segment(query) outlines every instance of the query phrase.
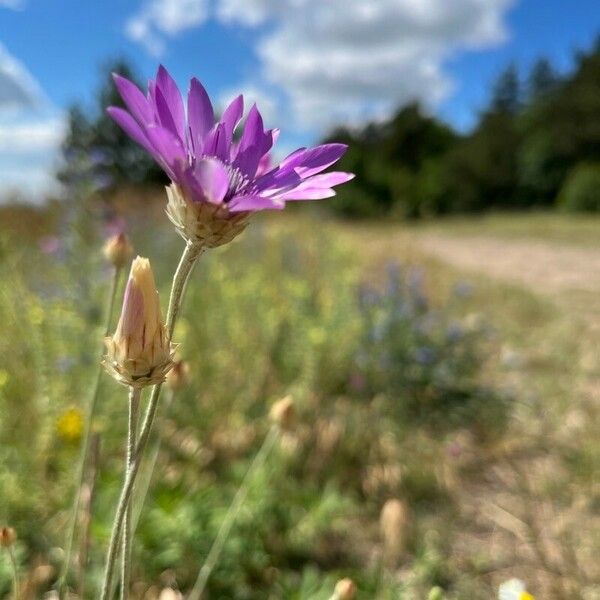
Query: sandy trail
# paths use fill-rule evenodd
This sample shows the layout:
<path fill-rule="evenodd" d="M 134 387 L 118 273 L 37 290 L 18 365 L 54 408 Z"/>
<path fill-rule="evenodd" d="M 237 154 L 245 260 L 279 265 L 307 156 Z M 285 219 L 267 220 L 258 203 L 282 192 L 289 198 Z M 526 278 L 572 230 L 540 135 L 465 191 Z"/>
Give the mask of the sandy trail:
<path fill-rule="evenodd" d="M 416 242 L 421 251 L 462 270 L 469 271 L 523 286 L 537 293 L 556 295 L 567 293 L 600 293 L 600 248 L 583 248 L 536 240 L 521 240 L 471 236 L 456 237 L 433 233 L 423 233 L 417 237 Z"/>

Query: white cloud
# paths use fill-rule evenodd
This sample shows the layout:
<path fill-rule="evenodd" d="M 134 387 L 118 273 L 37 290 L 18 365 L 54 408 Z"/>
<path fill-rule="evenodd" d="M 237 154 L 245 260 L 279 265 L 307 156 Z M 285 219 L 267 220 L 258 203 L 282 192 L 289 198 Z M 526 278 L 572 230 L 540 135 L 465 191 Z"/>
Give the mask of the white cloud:
<path fill-rule="evenodd" d="M 58 161 L 60 144 L 65 133 L 66 123 L 64 115 L 45 111 L 23 113 L 19 118 L 7 115 L 0 117 L 0 178 L 2 185 L 0 192 L 0 200 L 11 190 L 17 190 L 30 199 L 42 198 L 56 189 L 57 183 L 53 175 Z"/>
<path fill-rule="evenodd" d="M 2 184 L 0 195 L 4 195 L 9 189 L 15 189 L 30 196 L 40 196 L 56 185 L 52 174 L 58 151 L 65 129 L 65 120 L 62 114 L 53 109 L 39 85 L 23 64 L 10 54 L 4 47 L 0 44 L 0 180 Z"/>
<path fill-rule="evenodd" d="M 63 117 L 54 116 L 43 119 L 38 118 L 32 121 L 28 120 L 15 123 L 0 122 L 0 153 L 18 154 L 36 152 L 52 152 L 58 149 L 65 132 L 65 122 Z"/>
<path fill-rule="evenodd" d="M 151 55 L 160 56 L 165 51 L 165 37 L 173 37 L 185 30 L 199 26 L 208 19 L 208 0 L 146 0 L 138 12 L 127 21 L 125 28 L 126 33 L 129 38 L 142 44 Z"/>
<path fill-rule="evenodd" d="M 25 0 L 0 0 L 0 8 L 8 8 L 14 10 L 22 10 L 25 6 Z"/>
<path fill-rule="evenodd" d="M 0 44 L 0 111 L 22 109 L 34 108 L 40 105 L 44 102 L 44 97 L 40 87 L 22 63 L 14 57 Z"/>
<path fill-rule="evenodd" d="M 482 48 L 500 43 L 506 38 L 504 18 L 512 0 L 231 0 L 218 0 L 217 15 L 224 22 L 254 26 L 268 24 L 267 32 L 257 46 L 262 65 L 262 74 L 266 81 L 281 88 L 288 94 L 293 112 L 300 124 L 323 128 L 340 121 L 354 122 L 384 116 L 402 102 L 419 100 L 432 107 L 449 93 L 453 83 L 444 70 L 445 59 L 458 50 Z"/>

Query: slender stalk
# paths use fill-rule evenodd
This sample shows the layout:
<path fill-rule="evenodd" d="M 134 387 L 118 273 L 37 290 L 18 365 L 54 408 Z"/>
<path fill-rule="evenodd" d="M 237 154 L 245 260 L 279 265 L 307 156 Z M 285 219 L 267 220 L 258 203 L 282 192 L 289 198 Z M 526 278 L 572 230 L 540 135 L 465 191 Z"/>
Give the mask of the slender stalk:
<path fill-rule="evenodd" d="M 81 489 L 85 482 L 85 467 L 90 452 L 92 423 L 98 399 L 103 370 L 99 362 L 96 377 L 92 389 L 92 393 L 88 404 L 85 418 L 83 438 L 77 468 L 77 483 L 67 533 L 65 549 L 65 557 L 63 562 L 58 584 L 59 598 L 64 598 L 66 593 L 66 582 L 70 566 L 75 534 L 80 507 L 81 495 Z M 121 269 L 114 268 L 108 300 L 106 318 L 103 336 L 107 336 L 110 330 Z"/>
<path fill-rule="evenodd" d="M 17 563 L 14 551 L 14 549 L 11 545 L 9 548 L 8 546 L 8 551 L 12 568 L 13 582 L 13 594 L 14 600 L 19 600 L 20 596 L 19 585 L 18 570 Z"/>
<path fill-rule="evenodd" d="M 118 544 L 126 511 L 132 496 L 132 491 L 144 451 L 147 444 L 158 406 L 162 384 L 158 384 L 153 387 L 144 418 L 131 467 L 127 473 L 118 503 L 112 529 L 106 561 L 104 578 L 100 600 L 109 600 L 111 585 Z M 201 246 L 188 242 L 183 252 L 173 279 L 166 324 L 171 339 L 180 309 L 186 284 L 195 263 L 202 250 Z"/>
<path fill-rule="evenodd" d="M 81 536 L 80 547 L 78 555 L 78 574 L 79 578 L 77 586 L 77 596 L 85 599 L 86 569 L 88 562 L 89 551 L 91 535 L 91 525 L 93 506 L 95 498 L 100 450 L 100 434 L 96 431 L 92 436 L 90 451 L 89 465 L 87 469 L 86 484 L 82 493 L 82 511 L 83 515 L 81 527 Z"/>
<path fill-rule="evenodd" d="M 143 473 L 139 478 L 138 486 L 136 486 L 137 492 L 131 504 L 133 507 L 133 517 L 132 519 L 134 532 L 137 527 L 143 506 L 151 484 L 154 470 L 160 453 L 161 445 L 161 438 L 157 437 L 151 449 L 150 449 L 146 467 L 144 468 Z M 170 389 L 167 396 L 163 402 L 164 406 L 163 413 L 171 404 L 175 396 L 175 391 Z"/>
<path fill-rule="evenodd" d="M 132 534 L 134 530 L 132 526 L 132 504 L 129 503 L 125 516 L 123 527 L 121 565 L 121 600 L 127 600 L 129 595 L 129 591 L 131 567 L 131 552 Z M 141 398 L 141 388 L 130 387 L 129 393 L 128 434 L 126 461 L 126 474 L 130 471 L 132 467 L 134 459 L 137 434 L 137 430 L 140 396 Z"/>
<path fill-rule="evenodd" d="M 256 472 L 265 462 L 278 437 L 279 431 L 278 426 L 273 426 L 265 438 L 261 447 L 255 456 L 244 477 L 229 508 L 203 565 L 193 588 L 187 600 L 200 600 L 205 589 L 209 578 L 218 560 L 234 523 L 247 496 L 252 479 Z"/>

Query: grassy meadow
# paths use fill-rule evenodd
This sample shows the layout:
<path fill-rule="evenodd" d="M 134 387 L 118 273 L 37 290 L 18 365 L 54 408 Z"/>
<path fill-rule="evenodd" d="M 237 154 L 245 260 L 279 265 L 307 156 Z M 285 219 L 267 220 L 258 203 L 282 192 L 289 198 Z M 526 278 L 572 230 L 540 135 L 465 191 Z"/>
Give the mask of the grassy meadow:
<path fill-rule="evenodd" d="M 600 279 L 591 282 L 586 266 L 600 260 L 600 219 L 538 214 L 447 219 L 418 224 L 339 222 L 315 213 L 259 215 L 233 244 L 203 254 L 192 277 L 174 338 L 191 370 L 188 384 L 163 398 L 150 452 L 157 465 L 152 478 L 144 471 L 137 491 L 149 489 L 137 528 L 133 572 L 135 599 L 167 599 L 164 589 L 190 591 L 236 491 L 270 427 L 267 416 L 273 402 L 290 393 L 298 409 L 297 424 L 280 435 L 269 458 L 250 478 L 248 494 L 208 585 L 206 599 L 329 600 L 338 578 L 353 578 L 361 600 L 482 600 L 496 597 L 498 584 L 514 577 L 523 579 L 536 599 L 600 599 L 600 509 L 598 420 Z M 38 211 L 4 208 L 0 236 L 0 407 L 0 520 L 15 527 L 22 599 L 40 598 L 53 589 L 62 563 L 84 412 L 100 357 L 110 273 L 100 250 L 107 233 L 106 206 L 85 202 Z M 125 390 L 103 375 L 80 519 L 76 563 L 70 582 L 74 597 L 95 598 L 122 474 L 127 416 Z M 169 282 L 183 244 L 158 207 L 147 210 L 141 200 L 122 213 L 136 252 L 152 260 L 165 311 Z M 520 280 L 505 276 L 510 265 L 495 270 L 503 248 L 514 249 Z M 9 597 L 12 577 L 7 555 L 0 562 L 0 596 Z M 477 254 L 487 252 L 475 270 L 462 257 Z M 528 264 L 540 260 L 555 282 Z"/>

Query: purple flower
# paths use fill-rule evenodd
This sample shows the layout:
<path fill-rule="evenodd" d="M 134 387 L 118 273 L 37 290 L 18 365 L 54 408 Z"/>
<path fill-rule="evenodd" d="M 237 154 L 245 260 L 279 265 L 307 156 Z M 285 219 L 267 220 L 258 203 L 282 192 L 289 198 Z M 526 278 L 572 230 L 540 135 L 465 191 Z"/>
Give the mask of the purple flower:
<path fill-rule="evenodd" d="M 51 235 L 43 237 L 39 241 L 39 245 L 40 249 L 44 254 L 51 255 L 55 255 L 59 252 L 61 248 L 61 244 L 60 239 L 56 236 Z"/>
<path fill-rule="evenodd" d="M 255 104 L 249 111 L 239 141 L 234 141 L 234 132 L 243 115 L 243 97 L 238 95 L 225 110 L 219 122 L 215 120 L 213 108 L 206 91 L 196 78 L 191 79 L 187 100 L 187 111 L 176 83 L 164 67 L 160 66 L 155 80 L 150 80 L 146 96 L 131 81 L 114 74 L 114 81 L 128 110 L 109 106 L 108 112 L 127 134 L 150 153 L 180 190 L 187 202 L 226 208 L 227 213 L 245 213 L 265 209 L 282 209 L 287 201 L 329 198 L 335 194 L 333 187 L 351 179 L 354 175 L 343 172 L 321 173 L 337 161 L 345 152 L 346 146 L 342 144 L 325 144 L 313 148 L 296 150 L 275 167 L 265 171 L 266 158 L 277 138 L 278 130 L 264 130 L 262 117 Z"/>

